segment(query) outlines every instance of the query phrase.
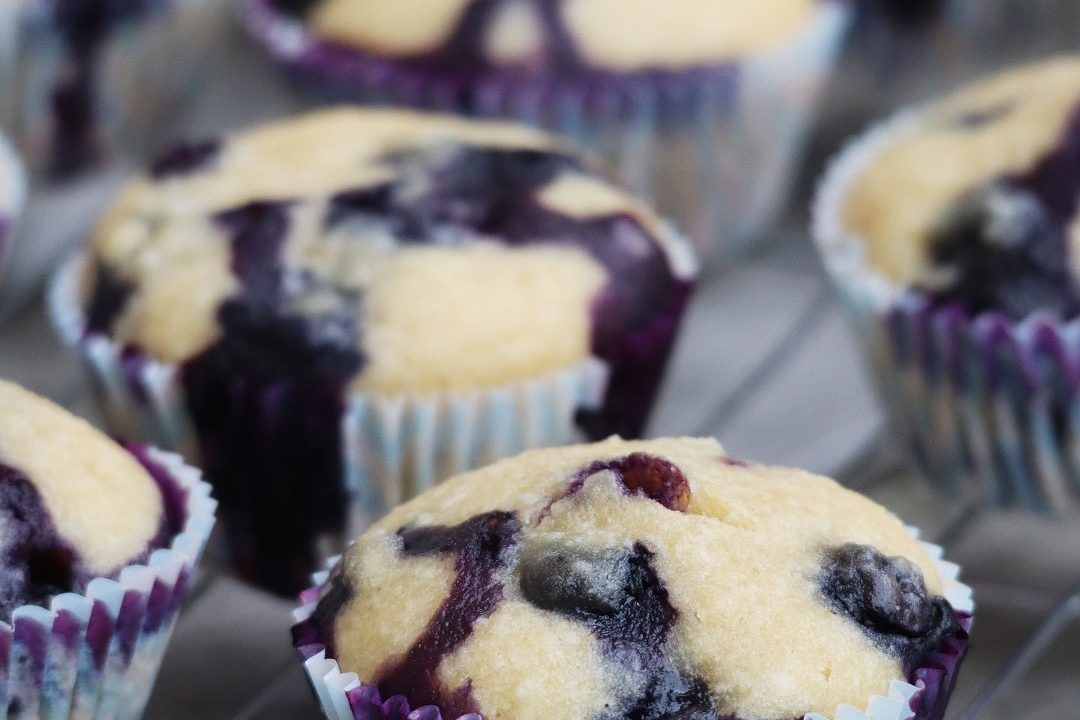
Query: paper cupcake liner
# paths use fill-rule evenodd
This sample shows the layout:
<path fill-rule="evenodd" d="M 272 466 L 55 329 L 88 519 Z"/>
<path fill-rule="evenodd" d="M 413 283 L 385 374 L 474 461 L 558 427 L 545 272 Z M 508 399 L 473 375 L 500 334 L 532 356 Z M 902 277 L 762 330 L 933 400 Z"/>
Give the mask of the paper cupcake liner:
<path fill-rule="evenodd" d="M 819 190 L 814 209 L 814 236 L 828 271 L 850 313 L 892 419 L 922 473 L 939 489 L 973 502 L 1027 508 L 1044 513 L 1069 516 L 1080 512 L 1080 319 L 1066 322 L 1038 313 L 1018 322 L 994 311 L 972 315 L 957 305 L 934 305 L 926 296 L 886 281 L 866 260 L 865 241 L 843 228 L 843 204 L 849 188 L 883 148 L 918 126 L 918 112 L 907 112 L 877 127 L 847 148 L 829 170 Z"/>
<path fill-rule="evenodd" d="M 221 390 L 238 409 L 227 424 L 251 439 L 251 454 L 231 478 L 213 478 L 238 572 L 246 579 L 279 593 L 295 595 L 325 555 L 337 551 L 364 520 L 426 489 L 448 476 L 532 448 L 567 444 L 577 439 L 576 413 L 594 411 L 603 405 L 609 378 L 608 364 L 591 357 L 575 365 L 540 377 L 466 393 L 385 398 L 354 393 L 345 398 L 340 423 L 340 449 L 321 430 L 326 417 L 314 417 L 315 426 L 305 428 L 324 451 L 341 457 L 316 457 L 321 452 L 303 448 L 300 459 L 278 446 L 296 441 L 281 435 L 288 415 L 299 412 L 314 416 L 334 410 L 333 403 L 317 405 L 319 390 L 268 388 L 242 382 Z M 125 349 L 103 336 L 85 334 L 77 284 L 83 259 L 76 256 L 56 274 L 49 296 L 50 315 L 63 340 L 79 353 L 112 433 L 120 437 L 148 440 L 202 459 L 209 471 L 215 466 L 206 455 L 221 455 L 215 437 L 199 437 L 180 368 Z"/>
<path fill-rule="evenodd" d="M 155 550 L 144 564 L 132 564 L 121 571 L 117 580 L 98 578 L 90 582 L 85 594 L 64 593 L 54 598 L 49 609 L 29 604 L 15 609 L 11 623 L 0 622 L 0 706 L 9 718 L 86 718 L 90 720 L 136 719 L 142 714 L 173 627 L 214 522 L 216 504 L 197 470 L 185 465 L 179 456 L 149 448 L 131 448 L 133 453 L 154 475 L 167 497 L 173 495 L 185 514 L 183 526 L 168 548 Z"/>
<path fill-rule="evenodd" d="M 744 248 L 762 236 L 779 214 L 806 132 L 835 61 L 852 12 L 848 1 L 824 0 L 806 31 L 781 47 L 711 69 L 677 73 L 597 74 L 579 79 L 539 81 L 499 72 L 480 77 L 429 75 L 392 61 L 321 41 L 306 31 L 300 22 L 277 13 L 269 0 L 243 0 L 243 20 L 249 31 L 290 75 L 321 98 L 399 105 L 524 122 L 570 137 L 601 155 L 624 185 L 652 201 L 694 239 L 700 257 L 707 263 Z"/>
<path fill-rule="evenodd" d="M 70 4 L 39 0 L 9 3 L 0 14 L 0 39 L 6 43 L 0 51 L 0 112 L 33 178 L 65 179 L 121 157 L 142 157 L 171 132 L 180 100 L 193 88 L 210 44 L 222 35 L 225 3 L 220 0 L 143 0 L 127 3 L 129 16 L 105 20 L 108 25 L 99 38 L 87 41 L 93 21 L 80 25 L 80 41 L 93 48 L 81 54 L 65 38 L 53 15 L 57 7 Z M 93 7 L 103 14 L 116 4 L 98 3 Z"/>
<path fill-rule="evenodd" d="M 922 542 L 923 547 L 932 559 L 945 586 L 943 595 L 950 603 L 965 634 L 964 639 L 950 638 L 905 680 L 893 680 L 881 695 L 869 698 L 865 711 L 852 706 L 840 705 L 833 716 L 834 720 L 941 720 L 956 680 L 959 668 L 967 650 L 967 637 L 972 625 L 974 605 L 971 589 L 959 581 L 959 566 L 943 559 L 943 550 L 939 546 Z M 335 659 L 327 656 L 327 649 L 312 618 L 322 589 L 340 558 L 331 558 L 326 565 L 326 570 L 312 576 L 313 586 L 300 594 L 301 607 L 294 611 L 293 643 L 327 720 L 444 720 L 438 707 L 430 705 L 412 709 L 405 697 L 397 695 L 383 700 L 376 686 L 366 684 L 354 673 L 343 673 Z M 831 720 L 827 716 L 809 712 L 804 720 Z M 482 720 L 481 715 L 469 714 L 455 720 Z M 920 531 L 909 527 L 908 531 L 918 539 Z"/>
<path fill-rule="evenodd" d="M 16 235 L 17 223 L 25 203 L 27 192 L 25 175 L 21 162 L 5 136 L 0 135 L 0 285 L 2 285 L 6 258 L 10 256 Z"/>

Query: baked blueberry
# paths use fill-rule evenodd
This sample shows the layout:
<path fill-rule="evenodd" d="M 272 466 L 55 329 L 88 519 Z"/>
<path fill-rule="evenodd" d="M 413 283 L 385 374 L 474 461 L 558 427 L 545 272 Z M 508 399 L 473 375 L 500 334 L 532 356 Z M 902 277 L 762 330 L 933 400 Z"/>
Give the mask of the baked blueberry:
<path fill-rule="evenodd" d="M 927 590 L 921 570 L 905 557 L 887 557 L 875 548 L 863 545 L 847 544 L 826 553 L 820 578 L 821 591 L 835 610 L 859 624 L 874 642 L 902 658 L 908 671 L 917 666 L 917 662 L 942 644 L 943 639 L 957 635 L 959 631 L 955 617 L 944 598 L 932 596 Z"/>
<path fill-rule="evenodd" d="M 998 310 L 1020 320 L 1031 312 L 1042 309 L 1067 317 L 1080 310 L 1080 293 L 1069 267 L 1069 253 L 1066 228 L 1037 195 L 1005 182 L 997 182 L 970 192 L 955 203 L 931 237 L 934 268 L 950 277 L 944 288 L 934 294 L 943 302 L 957 302 L 974 312 Z"/>

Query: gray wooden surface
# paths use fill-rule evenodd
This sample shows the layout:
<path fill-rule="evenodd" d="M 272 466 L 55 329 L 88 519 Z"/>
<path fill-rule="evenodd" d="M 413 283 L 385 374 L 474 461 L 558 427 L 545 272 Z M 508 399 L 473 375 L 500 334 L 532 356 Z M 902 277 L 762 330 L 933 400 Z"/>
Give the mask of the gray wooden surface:
<path fill-rule="evenodd" d="M 931 539 L 944 539 L 976 592 L 978 610 L 973 652 L 965 666 L 951 715 L 955 718 L 1009 662 L 1080 574 L 1080 527 L 1054 524 L 1024 515 L 981 513 L 971 515 L 936 496 L 904 469 L 891 443 L 843 317 L 833 300 L 805 235 L 794 229 L 757 257 L 711 277 L 695 297 L 652 428 L 654 434 L 716 434 L 733 455 L 836 474 L 890 506 L 909 522 L 923 526 Z M 147 713 L 152 720 L 189 720 L 193 718 L 315 719 L 319 714 L 290 651 L 288 632 L 292 603 L 267 597 L 228 578 L 206 574 L 178 626 Z M 982 718 L 1047 720 L 1080 717 L 1080 624 L 1074 620 L 1058 628 L 1031 668 L 980 714 Z M 39 303 L 34 303 L 0 326 L 0 376 L 11 377 L 89 416 L 94 415 L 75 361 L 54 341 Z M 220 77 L 206 78 L 200 101 L 185 124 L 194 136 L 214 132 L 276 114 L 295 105 L 290 96 L 239 43 L 228 50 Z M 73 236 L 92 219 L 69 213 L 60 219 Z M 47 196 L 33 208 L 42 227 L 51 221 Z M 85 198 L 70 207 L 94 207 Z M 797 212 L 790 226 L 802 226 Z M 100 183 L 85 192 L 101 193 Z"/>

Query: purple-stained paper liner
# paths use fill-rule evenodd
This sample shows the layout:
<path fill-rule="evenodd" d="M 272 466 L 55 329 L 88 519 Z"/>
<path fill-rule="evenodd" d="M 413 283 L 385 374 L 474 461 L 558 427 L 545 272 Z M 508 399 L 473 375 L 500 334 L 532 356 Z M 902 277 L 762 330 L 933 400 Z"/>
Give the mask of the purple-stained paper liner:
<path fill-rule="evenodd" d="M 619 344 L 617 368 L 594 356 L 563 369 L 503 386 L 429 396 L 376 397 L 353 392 L 342 399 L 339 458 L 341 472 L 327 471 L 315 477 L 313 462 L 297 468 L 266 452 L 252 482 L 233 476 L 227 489 L 216 480 L 224 525 L 233 551 L 234 567 L 243 578 L 277 593 L 295 595 L 327 554 L 340 551 L 342 544 L 368 518 L 423 491 L 444 478 L 532 448 L 564 445 L 579 439 L 579 427 L 647 410 L 662 375 L 697 267 L 688 243 L 671 231 L 669 254 L 678 285 L 670 307 Z M 86 333 L 78 288 L 82 257 L 75 257 L 58 272 L 49 295 L 50 313 L 60 336 L 81 357 L 111 431 L 119 437 L 144 440 L 197 457 L 217 447 L 198 436 L 184 379 L 185 369 L 124 348 L 104 336 Z M 232 423 L 261 438 L 260 448 L 276 448 L 281 444 L 270 433 L 288 425 L 279 419 L 283 387 L 255 398 L 248 383 L 218 395 L 243 398 L 243 408 L 259 408 Z M 289 398 L 310 397 L 310 393 L 288 391 Z"/>
<path fill-rule="evenodd" d="M 6 718 L 86 718 L 92 720 L 134 719 L 141 716 L 170 635 L 193 574 L 214 523 L 216 504 L 197 470 L 185 465 L 178 455 L 132 445 L 131 451 L 159 482 L 167 507 L 182 520 L 181 529 L 166 548 L 155 550 L 144 563 L 125 567 L 115 580 L 100 577 L 90 582 L 85 594 L 64 593 L 53 598 L 50 609 L 27 604 L 14 610 L 11 623 L 0 622 L 0 705 Z"/>
<path fill-rule="evenodd" d="M 919 127 L 919 111 L 908 111 L 872 129 L 842 152 L 823 179 L 814 205 L 813 234 L 826 267 L 849 312 L 892 421 L 921 472 L 938 489 L 972 502 L 1025 508 L 1062 517 L 1080 515 L 1080 320 L 1063 321 L 1039 312 L 1017 322 L 994 310 L 973 315 L 957 305 L 937 305 L 920 293 L 890 282 L 867 263 L 865 241 L 845 229 L 842 208 L 849 188 L 887 145 Z"/>
<path fill-rule="evenodd" d="M 709 69 L 625 75 L 595 72 L 582 78 L 536 79 L 499 71 L 478 76 L 424 73 L 392 60 L 319 40 L 300 23 L 276 11 L 269 0 L 243 0 L 242 18 L 249 31 L 285 71 L 322 98 L 400 105 L 529 123 L 572 138 L 601 155 L 623 185 L 651 200 L 693 238 L 702 262 L 718 261 L 758 240 L 779 215 L 805 135 L 838 53 L 853 10 L 847 0 L 824 0 L 806 30 L 783 46 Z"/>
<path fill-rule="evenodd" d="M 865 710 L 841 704 L 832 718 L 839 720 L 942 720 L 958 675 L 959 667 L 968 649 L 968 637 L 973 623 L 974 605 L 971 589 L 959 581 L 959 566 L 943 559 L 943 549 L 935 544 L 920 542 L 934 562 L 944 585 L 944 597 L 948 600 L 965 635 L 961 638 L 950 638 L 936 651 L 927 657 L 923 666 L 915 670 L 910 678 L 892 680 L 882 694 L 869 699 Z M 440 708 L 430 705 L 412 709 L 404 696 L 395 696 L 384 699 L 376 686 L 366 684 L 354 673 L 343 673 L 334 658 L 328 656 L 326 643 L 322 639 L 312 617 L 323 587 L 341 558 L 331 558 L 326 565 L 327 569 L 312 576 L 313 585 L 300 594 L 300 607 L 294 610 L 293 644 L 327 720 L 444 720 Z M 831 720 L 826 716 L 810 712 L 803 720 Z M 452 720 L 482 720 L 481 715 L 469 714 Z M 907 530 L 917 539 L 920 534 L 915 527 Z"/>
<path fill-rule="evenodd" d="M 0 283 L 2 283 L 6 260 L 10 255 L 14 245 L 18 220 L 25 204 L 27 192 L 27 183 L 22 164 L 7 138 L 0 134 Z"/>

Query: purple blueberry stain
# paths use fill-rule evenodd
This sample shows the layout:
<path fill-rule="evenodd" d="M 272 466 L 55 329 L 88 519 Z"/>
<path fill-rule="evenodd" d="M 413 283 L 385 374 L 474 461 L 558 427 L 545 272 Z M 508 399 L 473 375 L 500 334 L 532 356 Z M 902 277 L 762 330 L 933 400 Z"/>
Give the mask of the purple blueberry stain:
<path fill-rule="evenodd" d="M 856 623 L 873 644 L 901 660 L 906 677 L 923 664 L 927 656 L 942 646 L 947 639 L 961 635 L 953 609 L 944 598 L 930 595 L 921 571 L 915 564 L 903 557 L 887 557 L 875 548 L 866 545 L 846 544 L 825 553 L 818 583 L 822 595 L 834 611 Z"/>
<path fill-rule="evenodd" d="M 504 597 L 504 573 L 517 554 L 522 525 L 513 513 L 493 512 L 477 516 L 455 527 L 444 526 L 403 528 L 398 532 L 404 557 L 451 555 L 455 557 L 455 577 L 448 596 L 424 633 L 403 656 L 378 672 L 378 686 L 384 695 L 403 695 L 414 705 L 437 704 L 447 716 L 454 717 L 477 710 L 469 686 L 443 691 L 437 672 L 440 662 L 464 643 L 472 633 L 477 621 L 494 613 Z"/>
<path fill-rule="evenodd" d="M 221 144 L 217 138 L 178 144 L 161 155 L 151 163 L 149 171 L 151 178 L 158 181 L 170 178 L 183 176 L 211 169 L 220 152 Z"/>
<path fill-rule="evenodd" d="M 691 492 L 688 480 L 679 468 L 666 459 L 644 453 L 634 453 L 614 460 L 594 462 L 578 471 L 567 492 L 568 497 L 580 491 L 588 478 L 605 471 L 613 472 L 624 491 L 629 495 L 648 498 L 673 511 L 686 512 L 691 498 Z"/>
<path fill-rule="evenodd" d="M 311 316 L 296 309 L 297 294 L 327 289 L 310 287 L 306 278 L 285 272 L 282 255 L 290 226 L 288 203 L 254 203 L 219 214 L 217 221 L 231 238 L 233 271 L 243 290 L 225 302 L 217 313 L 223 334 L 215 344 L 183 365 L 182 374 L 188 405 L 198 434 L 204 467 L 217 493 L 236 566 L 243 577 L 280 594 L 291 595 L 304 586 L 317 561 L 319 537 L 339 535 L 344 529 L 347 503 L 341 478 L 343 471 L 339 423 L 345 409 L 346 386 L 364 363 L 351 312 L 356 299 L 342 295 L 335 313 Z"/>
<path fill-rule="evenodd" d="M 598 642 L 607 661 L 616 666 L 624 688 L 633 689 L 618 698 L 618 702 L 597 716 L 597 720 L 660 720 L 668 718 L 719 718 L 715 702 L 706 682 L 685 672 L 676 665 L 669 654 L 669 637 L 679 615 L 670 603 L 667 590 L 654 568 L 652 552 L 639 542 L 628 548 L 589 549 L 557 541 L 542 541 L 523 550 L 520 565 L 520 588 L 525 599 L 538 608 L 564 616 L 584 625 Z"/>

